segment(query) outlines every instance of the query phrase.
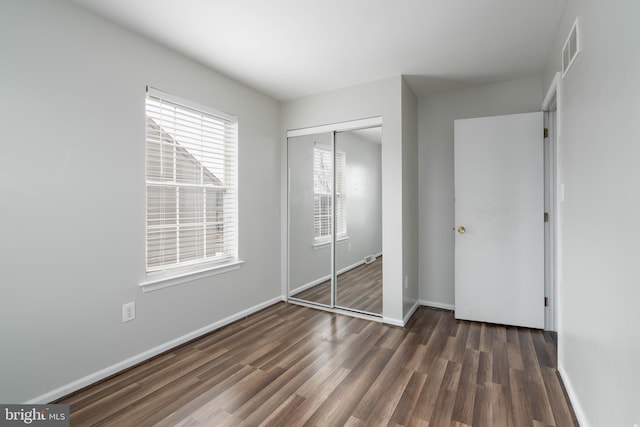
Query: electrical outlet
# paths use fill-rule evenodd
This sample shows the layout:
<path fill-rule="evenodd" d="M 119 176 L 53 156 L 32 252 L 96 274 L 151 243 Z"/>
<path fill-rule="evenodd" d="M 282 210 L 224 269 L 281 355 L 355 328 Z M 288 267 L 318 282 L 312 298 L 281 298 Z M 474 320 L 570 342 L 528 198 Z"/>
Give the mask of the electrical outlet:
<path fill-rule="evenodd" d="M 404 282 L 404 288 L 407 289 L 408 289 L 408 275 L 405 275 Z"/>
<path fill-rule="evenodd" d="M 128 302 L 130 303 L 123 304 L 122 307 L 122 323 L 126 322 L 131 321 L 135 319 L 135 302 Z"/>

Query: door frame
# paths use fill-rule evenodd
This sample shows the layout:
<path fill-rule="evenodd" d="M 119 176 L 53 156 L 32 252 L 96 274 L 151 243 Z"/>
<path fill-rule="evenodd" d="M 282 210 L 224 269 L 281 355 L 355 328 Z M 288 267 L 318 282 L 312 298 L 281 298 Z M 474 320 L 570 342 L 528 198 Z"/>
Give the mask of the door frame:
<path fill-rule="evenodd" d="M 557 71 L 549 87 L 542 103 L 542 110 L 544 114 L 544 126 L 549 129 L 549 136 L 545 140 L 545 210 L 549 215 L 548 225 L 545 229 L 545 296 L 548 300 L 548 304 L 545 308 L 545 330 L 557 332 L 559 320 L 558 311 L 559 294 L 558 290 L 560 267 L 559 258 L 560 248 L 559 233 L 561 224 L 559 207 L 563 199 L 562 183 L 560 185 L 560 164 L 559 160 L 560 134 L 560 113 L 561 73 Z"/>

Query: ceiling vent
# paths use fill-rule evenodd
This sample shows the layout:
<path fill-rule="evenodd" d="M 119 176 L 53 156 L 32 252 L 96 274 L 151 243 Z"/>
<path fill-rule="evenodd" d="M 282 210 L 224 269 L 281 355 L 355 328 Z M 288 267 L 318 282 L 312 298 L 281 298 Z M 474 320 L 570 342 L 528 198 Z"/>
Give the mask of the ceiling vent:
<path fill-rule="evenodd" d="M 580 30 L 580 18 L 577 17 L 572 27 L 568 37 L 564 44 L 562 51 L 562 65 L 563 79 L 581 51 Z"/>

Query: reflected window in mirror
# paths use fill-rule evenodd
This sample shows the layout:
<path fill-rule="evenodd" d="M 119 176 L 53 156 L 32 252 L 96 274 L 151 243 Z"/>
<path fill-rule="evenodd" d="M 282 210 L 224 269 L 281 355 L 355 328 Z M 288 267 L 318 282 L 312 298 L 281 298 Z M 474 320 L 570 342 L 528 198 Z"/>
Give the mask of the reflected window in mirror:
<path fill-rule="evenodd" d="M 314 165 L 313 169 L 314 181 L 314 244 L 330 243 L 332 232 L 332 213 L 333 167 L 332 151 L 326 146 L 315 144 L 314 149 Z M 345 238 L 347 234 L 345 206 L 346 208 L 346 195 L 344 189 L 344 174 L 346 162 L 345 152 L 335 151 L 335 164 L 336 172 L 335 181 L 336 227 L 337 239 Z"/>

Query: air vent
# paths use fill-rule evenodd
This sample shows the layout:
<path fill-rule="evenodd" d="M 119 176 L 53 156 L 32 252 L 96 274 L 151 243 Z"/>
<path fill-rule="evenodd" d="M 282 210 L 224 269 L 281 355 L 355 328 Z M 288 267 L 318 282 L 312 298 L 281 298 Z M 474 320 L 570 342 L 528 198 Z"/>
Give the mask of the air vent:
<path fill-rule="evenodd" d="M 376 256 L 374 255 L 369 255 L 364 258 L 364 262 L 367 264 L 369 264 L 375 261 L 376 260 Z"/>
<path fill-rule="evenodd" d="M 562 52 L 562 64 L 563 78 L 575 61 L 577 57 L 581 51 L 580 34 L 580 18 L 578 17 L 575 21 L 572 27 L 568 37 L 563 47 Z"/>

